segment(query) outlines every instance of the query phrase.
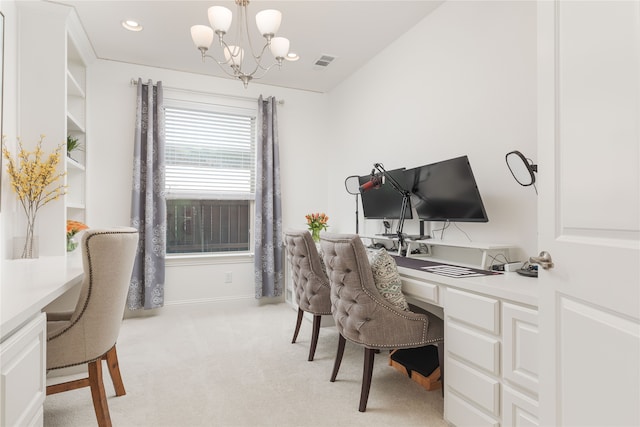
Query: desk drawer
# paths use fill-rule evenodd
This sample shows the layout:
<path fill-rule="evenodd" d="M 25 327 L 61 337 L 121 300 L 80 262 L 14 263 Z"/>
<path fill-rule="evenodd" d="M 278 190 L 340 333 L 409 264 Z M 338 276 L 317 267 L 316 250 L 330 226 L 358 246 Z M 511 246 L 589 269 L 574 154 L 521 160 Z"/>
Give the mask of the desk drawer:
<path fill-rule="evenodd" d="M 455 359 L 449 358 L 445 369 L 447 386 L 464 395 L 476 404 L 499 417 L 500 399 L 500 384 L 498 380 L 483 374 L 478 371 Z"/>
<path fill-rule="evenodd" d="M 500 360 L 500 344 L 498 340 L 481 334 L 451 322 L 447 322 L 445 341 L 445 347 L 446 351 L 479 367 L 484 369 L 490 373 L 497 375 L 499 374 Z"/>
<path fill-rule="evenodd" d="M 424 301 L 432 304 L 439 305 L 439 289 L 438 285 L 405 277 L 401 277 L 402 287 L 402 292 L 407 295 Z"/>
<path fill-rule="evenodd" d="M 454 393 L 448 392 L 445 401 L 445 420 L 455 426 L 499 427 L 500 423 L 496 420 L 490 417 Z"/>
<path fill-rule="evenodd" d="M 470 324 L 477 328 L 487 331 L 495 335 L 499 335 L 500 325 L 500 305 L 498 300 L 491 298 L 453 289 L 447 289 L 446 302 L 446 312 L 448 316 Z"/>

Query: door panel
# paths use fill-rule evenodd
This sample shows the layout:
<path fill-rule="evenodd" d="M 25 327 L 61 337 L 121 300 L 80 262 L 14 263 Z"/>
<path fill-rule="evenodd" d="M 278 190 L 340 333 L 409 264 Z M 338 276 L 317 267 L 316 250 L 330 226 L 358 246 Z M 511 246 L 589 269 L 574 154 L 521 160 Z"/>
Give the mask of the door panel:
<path fill-rule="evenodd" d="M 538 77 L 539 250 L 551 253 L 555 267 L 539 272 L 540 304 L 540 412 L 542 425 L 639 425 L 640 345 L 640 3 L 636 1 L 556 1 L 538 1 Z"/>

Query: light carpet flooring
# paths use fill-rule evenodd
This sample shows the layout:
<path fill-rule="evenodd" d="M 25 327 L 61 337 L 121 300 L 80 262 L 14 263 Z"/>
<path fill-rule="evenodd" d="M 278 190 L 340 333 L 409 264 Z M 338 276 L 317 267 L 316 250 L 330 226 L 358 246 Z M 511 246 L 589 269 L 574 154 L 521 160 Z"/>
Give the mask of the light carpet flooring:
<path fill-rule="evenodd" d="M 116 398 L 106 367 L 103 372 L 113 426 L 435 426 L 447 426 L 442 418 L 443 402 L 440 390 L 427 391 L 388 365 L 388 352 L 377 353 L 367 412 L 358 412 L 364 349 L 348 342 L 336 383 L 329 382 L 339 335 L 334 326 L 322 327 L 314 362 L 307 361 L 312 322 L 304 321 L 296 344 L 291 344 L 296 312 L 286 303 L 259 305 L 254 301 L 235 301 L 207 304 L 164 307 L 151 316 L 124 319 L 117 347 L 121 370 L 127 394 Z M 96 422 L 89 387 L 46 397 L 44 408 L 44 426 L 95 426 Z"/>

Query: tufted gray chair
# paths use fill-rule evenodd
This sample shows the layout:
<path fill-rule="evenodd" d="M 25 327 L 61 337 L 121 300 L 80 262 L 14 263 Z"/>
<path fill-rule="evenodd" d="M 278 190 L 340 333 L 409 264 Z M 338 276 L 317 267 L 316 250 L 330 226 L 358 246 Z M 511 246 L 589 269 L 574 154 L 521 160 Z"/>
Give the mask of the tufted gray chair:
<path fill-rule="evenodd" d="M 287 230 L 285 234 L 285 243 L 292 270 L 295 299 L 298 306 L 298 315 L 292 343 L 296 341 L 303 317 L 305 311 L 313 314 L 313 325 L 312 336 L 308 360 L 313 360 L 317 344 L 322 315 L 331 315 L 330 288 L 328 278 L 323 268 L 315 243 L 308 230 Z"/>
<path fill-rule="evenodd" d="M 442 362 L 443 351 L 444 329 L 443 320 L 428 312 L 423 314 L 400 310 L 386 301 L 380 294 L 375 285 L 365 247 L 357 235 L 327 234 L 320 237 L 323 256 L 331 286 L 332 314 L 340 335 L 338 349 L 330 382 L 335 381 L 341 363 L 346 340 L 364 346 L 365 350 L 362 385 L 359 411 L 363 413 L 366 409 L 371 382 L 375 352 L 384 349 L 414 348 L 438 343 L 439 358 Z"/>
<path fill-rule="evenodd" d="M 122 320 L 138 242 L 138 232 L 135 228 L 123 227 L 110 229 L 93 229 L 86 231 L 82 238 L 81 246 L 83 259 L 84 275 L 80 296 L 74 311 L 63 313 L 47 313 L 47 371 L 78 365 L 88 364 L 88 378 L 47 386 L 47 395 L 89 386 L 91 390 L 94 408 L 99 426 L 111 426 L 111 422 L 102 377 L 102 360 L 106 360 L 109 371 L 117 396 L 125 395 L 125 391 L 119 369 L 115 344 L 117 340 Z"/>

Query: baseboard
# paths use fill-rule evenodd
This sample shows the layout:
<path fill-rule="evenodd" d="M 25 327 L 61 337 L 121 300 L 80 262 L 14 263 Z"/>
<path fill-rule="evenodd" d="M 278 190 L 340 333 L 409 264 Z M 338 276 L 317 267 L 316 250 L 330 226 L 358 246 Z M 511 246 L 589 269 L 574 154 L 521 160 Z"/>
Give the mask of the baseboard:
<path fill-rule="evenodd" d="M 247 295 L 245 296 L 222 297 L 208 298 L 189 299 L 183 300 L 169 301 L 165 301 L 165 306 L 179 306 L 183 305 L 206 304 L 235 301 L 242 301 L 255 300 L 255 295 Z"/>

